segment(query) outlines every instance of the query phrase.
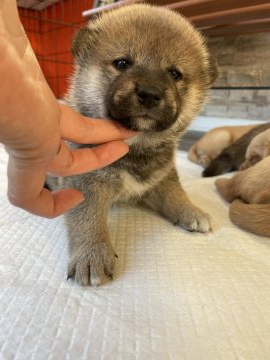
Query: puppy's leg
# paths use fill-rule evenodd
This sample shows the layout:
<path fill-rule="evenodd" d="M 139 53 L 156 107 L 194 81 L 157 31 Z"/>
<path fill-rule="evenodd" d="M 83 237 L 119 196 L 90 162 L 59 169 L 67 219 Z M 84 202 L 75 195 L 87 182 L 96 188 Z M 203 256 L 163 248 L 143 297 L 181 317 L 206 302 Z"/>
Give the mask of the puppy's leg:
<path fill-rule="evenodd" d="M 145 205 L 155 211 L 167 218 L 173 223 L 180 226 L 189 231 L 208 232 L 211 228 L 211 224 L 210 217 L 190 202 L 180 183 L 176 170 L 172 169 L 170 173 L 166 178 L 143 197 L 141 204 Z"/>
<path fill-rule="evenodd" d="M 70 251 L 70 260 L 68 268 L 68 277 L 73 278 L 82 285 L 88 285 L 99 286 L 105 274 L 112 279 L 114 265 L 116 256 L 110 243 L 107 227 L 107 218 L 108 212 L 112 199 L 112 195 L 107 187 L 99 185 L 93 185 L 86 195 L 85 201 L 77 207 L 66 214 L 65 218 L 68 230 Z"/>

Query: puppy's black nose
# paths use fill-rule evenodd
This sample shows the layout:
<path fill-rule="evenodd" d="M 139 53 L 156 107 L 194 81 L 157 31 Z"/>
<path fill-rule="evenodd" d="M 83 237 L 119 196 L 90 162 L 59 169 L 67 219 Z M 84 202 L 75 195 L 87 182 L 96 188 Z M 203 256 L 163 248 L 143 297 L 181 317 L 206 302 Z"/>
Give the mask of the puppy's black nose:
<path fill-rule="evenodd" d="M 139 86 L 137 90 L 137 96 L 139 103 L 140 103 L 145 107 L 148 109 L 153 108 L 151 107 L 157 106 L 160 102 L 162 97 L 162 93 L 159 89 L 155 87 L 145 86 Z"/>

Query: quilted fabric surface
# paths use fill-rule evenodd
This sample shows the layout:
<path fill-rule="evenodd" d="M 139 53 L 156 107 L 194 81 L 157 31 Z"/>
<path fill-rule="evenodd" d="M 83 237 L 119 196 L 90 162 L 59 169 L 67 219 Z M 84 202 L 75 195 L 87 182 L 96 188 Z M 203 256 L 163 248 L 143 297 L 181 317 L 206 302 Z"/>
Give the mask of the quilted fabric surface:
<path fill-rule="evenodd" d="M 201 168 L 188 162 L 185 153 L 179 153 L 177 161 L 183 185 L 193 202 L 211 214 L 215 224 L 215 230 L 207 235 L 187 232 L 170 224 L 164 219 L 144 209 L 128 207 L 115 208 L 111 212 L 109 225 L 112 243 L 119 257 L 116 264 L 115 279 L 98 288 L 82 288 L 70 281 L 65 281 L 68 258 L 66 233 L 61 219 L 47 220 L 30 215 L 9 205 L 6 199 L 6 154 L 0 149 L 0 328 L 0 358 L 22 360 L 76 359 L 93 360 L 167 360 L 270 359 L 270 240 L 243 232 L 231 224 L 228 218 L 228 205 L 220 199 L 214 188 L 213 179 L 200 177 Z"/>

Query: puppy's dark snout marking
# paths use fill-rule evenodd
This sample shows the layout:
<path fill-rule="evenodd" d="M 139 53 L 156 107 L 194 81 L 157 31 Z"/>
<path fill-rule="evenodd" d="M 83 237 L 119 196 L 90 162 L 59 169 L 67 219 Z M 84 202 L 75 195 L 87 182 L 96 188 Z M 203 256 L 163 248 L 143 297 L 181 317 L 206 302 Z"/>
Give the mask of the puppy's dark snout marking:
<path fill-rule="evenodd" d="M 157 106 L 160 102 L 162 97 L 162 93 L 159 89 L 155 87 L 145 86 L 139 86 L 137 90 L 137 96 L 139 103 L 140 103 L 145 107 L 148 109 L 153 108 L 151 107 Z"/>

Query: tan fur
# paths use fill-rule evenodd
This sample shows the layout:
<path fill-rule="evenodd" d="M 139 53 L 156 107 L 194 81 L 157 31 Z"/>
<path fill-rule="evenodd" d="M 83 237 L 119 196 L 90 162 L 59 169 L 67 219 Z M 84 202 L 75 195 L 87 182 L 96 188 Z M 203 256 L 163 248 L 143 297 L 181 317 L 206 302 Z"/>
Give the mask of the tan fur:
<path fill-rule="evenodd" d="M 218 191 L 228 202 L 232 202 L 230 209 L 230 217 L 233 223 L 246 230 L 262 236 L 266 236 L 270 237 L 270 156 L 268 156 L 252 167 L 236 174 L 232 179 L 217 179 L 215 183 Z M 236 201 L 235 199 L 241 199 Z"/>
<path fill-rule="evenodd" d="M 245 160 L 240 167 L 240 170 L 244 170 L 252 166 L 265 157 L 269 155 L 270 155 L 270 129 L 259 134 L 255 137 L 252 140 L 246 151 Z"/>
<path fill-rule="evenodd" d="M 215 128 L 211 130 L 204 135 L 189 149 L 188 156 L 189 160 L 198 164 L 202 165 L 203 167 L 207 167 L 213 159 L 217 157 L 222 151 L 224 149 L 230 145 L 243 135 L 257 125 L 252 126 L 246 125 L 248 126 L 227 126 Z"/>
<path fill-rule="evenodd" d="M 139 203 L 147 206 L 189 231 L 208 232 L 211 228 L 210 217 L 190 202 L 179 182 L 174 163 L 174 156 L 180 138 L 191 121 L 199 111 L 215 78 L 216 72 L 202 37 L 181 15 L 164 8 L 153 7 L 148 5 L 131 5 L 102 15 L 100 19 L 89 23 L 88 28 L 79 30 L 74 39 L 72 48 L 76 61 L 75 71 L 67 98 L 68 103 L 76 110 L 87 116 L 99 118 L 107 117 L 117 121 L 127 128 L 138 130 L 139 134 L 134 138 L 129 140 L 130 150 L 127 155 L 109 166 L 83 175 L 65 178 L 60 181 L 50 180 L 50 184 L 56 186 L 61 183 L 63 187 L 73 187 L 84 193 L 85 201 L 66 215 L 70 249 L 70 261 L 67 274 L 83 285 L 100 285 L 105 274 L 112 279 L 115 259 L 115 255 L 109 240 L 109 234 L 106 222 L 109 208 L 115 202 Z M 118 69 L 118 59 L 125 59 L 126 69 Z M 174 78 L 175 72 L 181 77 Z M 151 105 L 144 100 L 151 101 Z"/>
<path fill-rule="evenodd" d="M 235 200 L 230 207 L 230 220 L 241 228 L 257 235 L 266 237 L 270 237 L 270 204 L 245 204 L 239 200 Z"/>

